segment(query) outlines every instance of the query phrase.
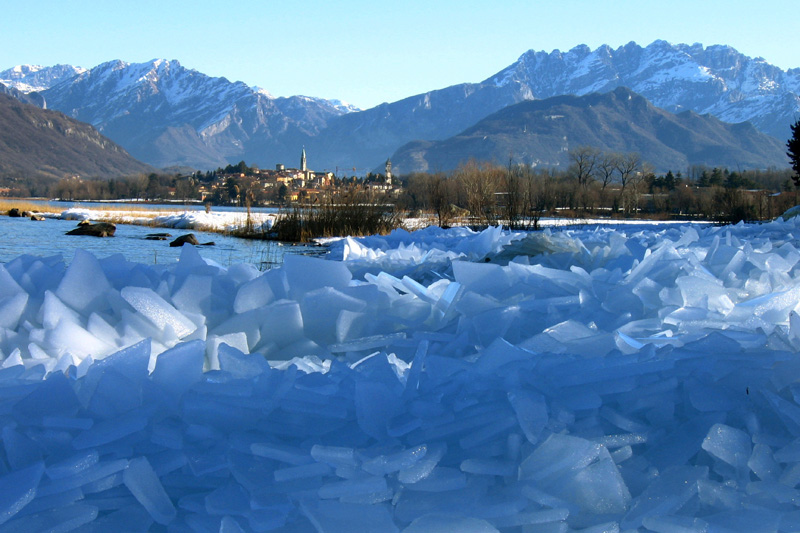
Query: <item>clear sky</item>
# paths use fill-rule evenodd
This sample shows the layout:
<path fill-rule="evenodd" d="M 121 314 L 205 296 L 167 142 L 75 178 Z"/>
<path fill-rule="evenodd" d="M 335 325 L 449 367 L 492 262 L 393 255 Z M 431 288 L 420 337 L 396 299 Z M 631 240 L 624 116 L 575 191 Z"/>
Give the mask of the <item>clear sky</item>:
<path fill-rule="evenodd" d="M 800 10 L 797 0 L 545 0 L 394 0 L 387 2 L 360 0 L 259 1 L 255 0 L 116 0 L 11 0 L 3 8 L 4 21 L 0 35 L 0 71 L 18 64 L 70 64 L 89 68 L 113 59 L 140 63 L 154 58 L 177 59 L 185 66 L 207 74 L 262 87 L 276 96 L 306 95 L 341 100 L 363 108 L 459 83 L 482 81 L 511 64 L 527 50 L 567 50 L 579 44 L 620 46 L 632 41 L 644 46 L 659 38 L 674 43 L 728 44 L 748 56 L 759 56 L 784 69 L 800 67 Z"/>

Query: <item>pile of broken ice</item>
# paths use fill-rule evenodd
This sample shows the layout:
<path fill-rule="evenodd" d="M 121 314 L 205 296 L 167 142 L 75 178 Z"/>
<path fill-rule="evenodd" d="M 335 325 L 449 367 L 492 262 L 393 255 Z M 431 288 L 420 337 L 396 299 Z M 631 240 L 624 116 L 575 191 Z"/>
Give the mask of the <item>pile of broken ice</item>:
<path fill-rule="evenodd" d="M 194 248 L 185 247 L 177 265 L 150 266 L 78 252 L 67 267 L 60 258 L 20 257 L 0 267 L 0 414 L 2 421 L 0 464 L 0 530 L 5 531 L 408 531 L 794 531 L 800 529 L 800 295 L 800 224 L 794 219 L 766 224 L 700 228 L 568 230 L 530 234 L 435 229 L 334 243 L 331 260 L 289 255 L 283 267 L 262 274 L 247 264 L 224 268 L 205 262 Z"/>

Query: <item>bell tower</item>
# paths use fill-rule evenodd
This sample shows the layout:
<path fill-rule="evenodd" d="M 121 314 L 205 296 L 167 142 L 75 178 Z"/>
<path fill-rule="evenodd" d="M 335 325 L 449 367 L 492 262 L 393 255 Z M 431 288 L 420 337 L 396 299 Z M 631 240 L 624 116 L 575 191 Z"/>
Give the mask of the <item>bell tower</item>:
<path fill-rule="evenodd" d="M 304 147 L 303 147 L 301 155 L 300 169 L 303 173 L 307 171 L 307 167 L 306 154 Z"/>

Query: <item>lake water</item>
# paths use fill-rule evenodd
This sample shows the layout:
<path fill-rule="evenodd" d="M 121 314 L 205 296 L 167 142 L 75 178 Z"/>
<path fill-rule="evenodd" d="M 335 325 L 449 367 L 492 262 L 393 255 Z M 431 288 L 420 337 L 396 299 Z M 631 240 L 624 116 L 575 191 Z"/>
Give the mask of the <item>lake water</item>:
<path fill-rule="evenodd" d="M 212 260 L 223 266 L 239 263 L 253 263 L 262 270 L 281 263 L 284 253 L 319 253 L 325 249 L 316 246 L 294 245 L 266 241 L 242 239 L 202 231 L 127 225 L 117 225 L 115 236 L 110 238 L 100 238 L 88 236 L 70 236 L 65 233 L 77 226 L 77 221 L 50 219 L 42 221 L 32 221 L 27 218 L 12 218 L 0 215 L 0 262 L 7 262 L 20 255 L 25 254 L 46 257 L 61 254 L 65 261 L 70 262 L 77 248 L 89 251 L 99 258 L 121 253 L 127 260 L 147 264 L 163 264 L 177 261 L 182 248 L 169 246 L 169 242 L 180 235 L 194 233 L 200 243 L 214 241 L 216 246 L 198 246 L 197 250 L 203 258 Z M 152 233 L 169 233 L 173 236 L 164 241 L 146 240 L 146 235 Z"/>

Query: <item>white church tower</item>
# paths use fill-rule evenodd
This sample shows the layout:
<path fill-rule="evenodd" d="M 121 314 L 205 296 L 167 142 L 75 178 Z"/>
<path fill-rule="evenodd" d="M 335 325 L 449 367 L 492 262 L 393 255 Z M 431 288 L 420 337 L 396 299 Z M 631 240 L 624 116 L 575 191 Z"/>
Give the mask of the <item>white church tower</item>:
<path fill-rule="evenodd" d="M 301 155 L 300 170 L 303 172 L 307 172 L 307 168 L 306 153 L 304 147 L 303 147 Z"/>

